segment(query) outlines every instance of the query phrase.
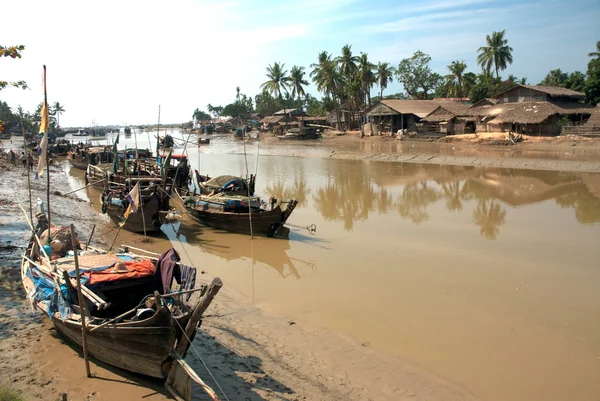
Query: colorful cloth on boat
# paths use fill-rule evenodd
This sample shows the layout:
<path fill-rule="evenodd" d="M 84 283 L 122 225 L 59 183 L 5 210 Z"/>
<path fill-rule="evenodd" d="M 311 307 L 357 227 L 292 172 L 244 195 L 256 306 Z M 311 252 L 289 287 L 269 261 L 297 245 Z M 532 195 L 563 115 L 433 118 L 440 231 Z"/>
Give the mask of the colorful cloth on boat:
<path fill-rule="evenodd" d="M 176 263 L 180 261 L 180 256 L 174 248 L 171 249 L 162 254 L 157 261 L 155 275 L 155 287 L 159 294 L 163 295 L 170 292 L 170 290 L 172 283 L 174 277 L 179 285 L 181 283 L 181 273 L 179 265 Z"/>
<path fill-rule="evenodd" d="M 138 278 L 148 277 L 154 275 L 156 269 L 153 263 L 148 259 L 144 259 L 140 261 L 127 261 L 123 262 L 125 266 L 130 272 L 124 273 L 113 273 L 112 269 L 106 268 L 102 270 L 98 270 L 94 269 L 83 272 L 81 275 L 87 279 L 87 285 L 90 286 L 101 283 Z"/>

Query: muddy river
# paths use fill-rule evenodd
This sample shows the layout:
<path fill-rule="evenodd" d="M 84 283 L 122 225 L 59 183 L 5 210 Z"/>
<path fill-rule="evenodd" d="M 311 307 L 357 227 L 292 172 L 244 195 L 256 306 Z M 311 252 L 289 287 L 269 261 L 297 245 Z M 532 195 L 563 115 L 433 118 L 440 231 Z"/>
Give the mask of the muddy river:
<path fill-rule="evenodd" d="M 187 258 L 247 296 L 258 305 L 274 313 L 353 336 L 357 342 L 407 360 L 460 385 L 484 400 L 597 400 L 600 395 L 600 207 L 600 176 L 592 174 L 392 163 L 295 157 L 290 154 L 319 156 L 330 150 L 308 146 L 297 147 L 287 156 L 269 155 L 269 149 L 261 149 L 257 167 L 257 143 L 247 144 L 248 171 L 258 172 L 257 195 L 281 199 L 296 198 L 300 202 L 290 219 L 290 232 L 288 240 L 259 238 L 223 233 L 184 222 L 163 225 L 163 235 L 150 246 L 158 252 L 174 245 Z M 246 173 L 245 155 L 230 153 L 241 150 L 242 144 L 216 137 L 209 146 L 188 148 L 191 165 L 210 175 Z M 73 186 L 82 186 L 81 172 L 72 171 Z M 140 148 L 147 146 L 149 134 L 143 133 L 138 138 Z M 316 236 L 301 228 L 313 224 L 317 227 Z M 121 147 L 135 142 L 121 135 Z"/>

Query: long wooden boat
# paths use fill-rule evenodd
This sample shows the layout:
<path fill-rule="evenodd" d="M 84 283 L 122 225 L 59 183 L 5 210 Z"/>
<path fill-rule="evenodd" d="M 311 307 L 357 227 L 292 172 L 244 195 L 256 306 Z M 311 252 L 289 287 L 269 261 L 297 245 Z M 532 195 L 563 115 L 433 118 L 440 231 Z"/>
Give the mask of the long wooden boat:
<path fill-rule="evenodd" d="M 85 299 L 88 353 L 100 361 L 132 372 L 163 379 L 168 375 L 173 361 L 173 350 L 176 344 L 190 346 L 182 337 L 183 330 L 190 320 L 200 319 L 193 307 L 185 303 L 181 293 L 160 295 L 155 283 L 156 258 L 133 254 L 126 246 L 115 254 L 89 247 L 86 251 L 77 250 L 82 279 L 82 292 Z M 50 261 L 38 246 L 44 239 L 46 219 L 44 215 L 39 222 L 33 239 L 22 260 L 21 275 L 24 288 L 35 309 L 49 317 L 57 332 L 76 344 L 82 347 L 82 315 L 75 288 L 77 283 L 74 277 L 74 256 L 64 256 Z M 53 239 L 60 238 L 59 232 L 67 227 L 52 227 Z M 198 308 L 203 301 L 203 296 L 195 307 Z"/>
<path fill-rule="evenodd" d="M 77 149 L 70 152 L 69 161 L 72 166 L 79 169 L 86 170 L 89 164 L 96 165 L 104 163 L 111 163 L 113 159 L 114 155 L 111 150 L 109 150 L 104 147 L 91 147 L 89 148 Z"/>
<path fill-rule="evenodd" d="M 126 197 L 127 193 L 125 189 L 121 190 L 114 190 L 106 189 L 101 196 L 102 208 L 102 212 L 107 214 L 113 221 L 119 224 L 124 221 L 122 228 L 130 232 L 143 233 L 148 233 L 160 231 L 160 228 L 165 218 L 166 212 L 169 208 L 168 197 L 155 188 L 147 191 L 142 191 L 141 198 L 141 206 L 136 213 L 132 213 L 125 219 L 124 214 L 130 204 Z"/>
<path fill-rule="evenodd" d="M 293 199 L 276 205 L 272 205 L 270 210 L 254 204 L 255 199 L 259 204 L 258 198 L 253 198 L 249 204 L 247 197 L 205 196 L 184 196 L 180 201 L 188 212 L 202 224 L 218 229 L 246 234 L 250 234 L 250 217 L 252 226 L 252 234 L 257 235 L 272 237 L 280 227 L 284 225 L 299 201 Z"/>
<path fill-rule="evenodd" d="M 255 187 L 255 176 L 251 174 L 249 179 L 244 179 L 244 178 L 231 175 L 223 175 L 212 178 L 200 174 L 198 170 L 195 170 L 195 174 L 197 181 L 199 190 L 201 195 L 213 195 L 221 193 L 224 193 L 231 196 L 248 196 L 248 192 L 252 196 L 254 195 Z"/>

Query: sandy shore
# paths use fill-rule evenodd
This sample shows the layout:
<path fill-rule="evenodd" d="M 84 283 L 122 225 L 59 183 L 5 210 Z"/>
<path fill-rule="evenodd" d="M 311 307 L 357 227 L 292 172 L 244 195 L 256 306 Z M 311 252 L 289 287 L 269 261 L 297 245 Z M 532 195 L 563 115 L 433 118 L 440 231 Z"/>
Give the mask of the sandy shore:
<path fill-rule="evenodd" d="M 200 331 L 194 341 L 194 347 L 216 380 L 212 379 L 193 350 L 188 358 L 200 376 L 220 394 L 219 386 L 230 400 L 473 400 L 477 398 L 465 390 L 403 360 L 390 357 L 348 337 L 272 314 L 254 305 L 226 284 L 208 310 Z M 22 391 L 28 399 L 54 400 L 67 392 L 69 400 L 170 399 L 162 384 L 92 361 L 93 380 L 86 378 L 79 350 L 65 343 L 43 317 L 32 313 L 26 302 L 18 275 L 19 257 L 28 238 L 28 231 L 17 202 L 27 206 L 26 173 L 20 166 L 9 166 L 4 153 L 0 161 L 0 229 L 1 233 L 0 308 L 0 384 Z M 304 145 L 268 149 L 268 153 L 305 157 L 321 157 L 378 161 L 501 167 L 588 172 L 600 172 L 600 149 L 596 143 L 518 145 L 510 150 L 494 150 L 468 145 L 437 144 L 433 145 L 391 140 L 384 138 L 358 138 L 348 136 L 323 140 L 328 149 L 312 154 Z M 74 222 L 81 237 L 90 232 L 93 224 L 97 225 L 94 243 L 104 245 L 112 240 L 113 225 L 87 202 L 74 195 L 62 196 L 54 194 L 52 198 L 54 224 L 67 224 Z M 53 188 L 69 189 L 69 178 L 59 165 L 53 165 L 51 174 Z M 45 184 L 36 180 L 33 184 L 33 199 L 44 198 Z M 209 281 L 211 273 L 207 268 L 207 275 L 201 277 L 203 282 Z"/>

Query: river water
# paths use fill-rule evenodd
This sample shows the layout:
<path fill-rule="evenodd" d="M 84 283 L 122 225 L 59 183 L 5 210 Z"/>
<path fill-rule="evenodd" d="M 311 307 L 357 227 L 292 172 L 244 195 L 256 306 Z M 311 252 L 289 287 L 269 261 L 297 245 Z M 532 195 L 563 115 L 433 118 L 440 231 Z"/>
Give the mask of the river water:
<path fill-rule="evenodd" d="M 187 149 L 193 166 L 210 175 L 243 174 L 258 171 L 257 196 L 300 200 L 289 221 L 292 225 L 289 240 L 258 238 L 219 232 L 184 221 L 163 225 L 164 240 L 157 239 L 152 247 L 158 252 L 175 245 L 182 255 L 266 309 L 293 319 L 350 335 L 360 343 L 407 360 L 460 385 L 484 400 L 598 400 L 600 396 L 600 203 L 600 176 L 592 174 L 392 163 L 291 156 L 295 154 L 322 156 L 331 150 L 310 146 L 280 145 L 294 148 L 285 156 L 273 155 L 272 147 L 261 149 L 256 167 L 258 144 L 249 141 L 246 158 L 240 153 L 243 143 L 215 137 L 210 146 Z M 138 146 L 147 147 L 152 134 L 137 135 Z M 134 139 L 121 136 L 120 147 L 134 145 Z M 316 224 L 316 236 L 300 227 Z M 76 186 L 82 177 L 73 171 Z"/>

